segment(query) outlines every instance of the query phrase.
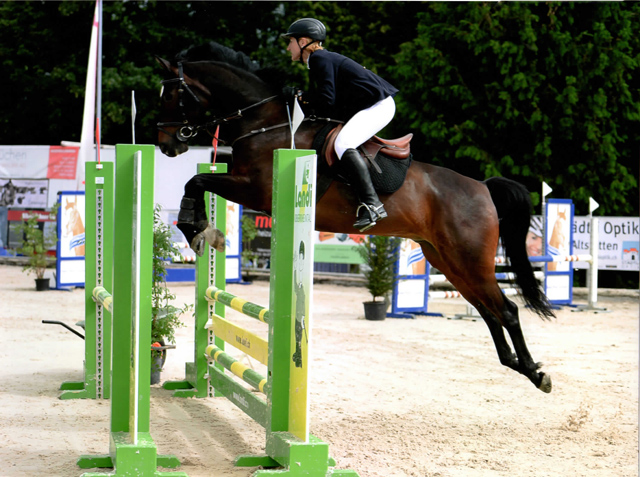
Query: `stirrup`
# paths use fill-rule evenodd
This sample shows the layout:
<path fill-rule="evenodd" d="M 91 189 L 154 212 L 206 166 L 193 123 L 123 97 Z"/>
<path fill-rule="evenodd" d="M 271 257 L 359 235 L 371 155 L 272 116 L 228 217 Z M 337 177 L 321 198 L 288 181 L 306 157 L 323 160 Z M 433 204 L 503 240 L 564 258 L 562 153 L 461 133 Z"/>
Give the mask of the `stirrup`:
<path fill-rule="evenodd" d="M 353 226 L 361 232 L 365 232 L 376 225 L 378 220 L 386 218 L 387 214 L 382 203 L 378 207 L 364 203 L 361 203 L 358 208 L 356 213 L 357 215 L 357 219 Z M 360 217 L 360 212 L 361 208 L 366 209 L 362 217 Z M 370 216 L 366 217 L 367 212 Z"/>

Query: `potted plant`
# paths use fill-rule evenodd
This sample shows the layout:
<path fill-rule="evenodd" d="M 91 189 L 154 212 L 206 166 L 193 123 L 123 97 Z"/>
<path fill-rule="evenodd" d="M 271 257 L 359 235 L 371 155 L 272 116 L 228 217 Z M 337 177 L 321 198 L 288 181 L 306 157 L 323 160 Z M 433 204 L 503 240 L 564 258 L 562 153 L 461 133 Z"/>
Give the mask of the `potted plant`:
<path fill-rule="evenodd" d="M 51 231 L 47 234 L 40 228 L 37 214 L 30 214 L 28 218 L 16 227 L 16 232 L 23 236 L 21 244 L 17 251 L 28 258 L 28 262 L 22 269 L 28 273 L 33 273 L 36 275 L 35 282 L 37 291 L 44 291 L 49 290 L 49 278 L 43 278 L 49 261 L 47 252 L 57 244 L 57 237 L 55 231 Z M 56 203 L 50 213 L 50 217 L 55 217 L 60 204 Z"/>
<path fill-rule="evenodd" d="M 255 268 L 257 263 L 258 255 L 255 251 L 251 249 L 251 241 L 256 238 L 258 230 L 253 217 L 247 215 L 243 215 L 241 223 L 242 237 L 242 246 L 243 244 L 241 255 L 243 267 L 246 273 L 244 278 L 247 282 L 251 282 L 250 268 Z"/>
<path fill-rule="evenodd" d="M 166 259 L 179 254 L 179 250 L 174 245 L 171 239 L 171 228 L 161 221 L 160 214 L 161 207 L 157 204 L 154 211 L 153 269 L 152 300 L 152 319 L 151 342 L 152 365 L 151 372 L 151 384 L 156 384 L 160 382 L 160 373 L 166 359 L 167 349 L 175 348 L 175 329 L 185 326 L 180 320 L 180 315 L 191 309 L 192 305 L 186 304 L 180 308 L 171 304 L 177 297 L 168 289 L 166 281 Z"/>
<path fill-rule="evenodd" d="M 368 302 L 364 302 L 365 318 L 369 320 L 385 320 L 388 303 L 387 297 L 392 291 L 396 281 L 396 263 L 398 259 L 399 247 L 402 239 L 394 237 L 378 236 L 370 236 L 356 248 L 363 259 L 367 269 L 364 273 L 366 281 L 366 287 L 374 299 Z"/>

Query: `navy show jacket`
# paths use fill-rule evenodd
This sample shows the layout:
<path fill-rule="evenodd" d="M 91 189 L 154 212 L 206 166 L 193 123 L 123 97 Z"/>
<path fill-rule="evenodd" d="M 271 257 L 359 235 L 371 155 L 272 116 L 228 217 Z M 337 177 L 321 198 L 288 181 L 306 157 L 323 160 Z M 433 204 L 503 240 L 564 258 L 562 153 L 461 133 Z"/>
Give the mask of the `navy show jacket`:
<path fill-rule="evenodd" d="M 398 92 L 394 86 L 353 60 L 340 54 L 322 49 L 313 52 L 309 57 L 310 84 L 311 88 L 310 92 L 303 95 L 303 100 L 309 103 L 315 114 L 319 116 L 347 121 L 355 114 Z"/>

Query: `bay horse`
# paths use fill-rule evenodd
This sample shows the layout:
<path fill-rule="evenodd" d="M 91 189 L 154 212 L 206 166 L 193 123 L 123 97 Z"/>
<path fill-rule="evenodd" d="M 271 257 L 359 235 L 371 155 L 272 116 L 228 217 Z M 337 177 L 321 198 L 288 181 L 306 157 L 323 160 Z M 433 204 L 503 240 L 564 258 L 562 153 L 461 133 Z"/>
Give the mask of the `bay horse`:
<path fill-rule="evenodd" d="M 525 302 L 544 320 L 554 316 L 551 306 L 535 278 L 525 248 L 532 207 L 529 193 L 523 185 L 505 178 L 492 178 L 482 182 L 464 176 L 451 170 L 414 159 L 408 169 L 405 181 L 396 192 L 380 196 L 389 215 L 370 230 L 371 234 L 409 238 L 418 243 L 428 261 L 445 275 L 466 300 L 477 309 L 488 326 L 502 364 L 526 376 L 537 388 L 548 393 L 552 387 L 550 376 L 539 370 L 543 364 L 534 362 L 526 345 L 519 321 L 518 307 L 503 294 L 495 277 L 495 257 L 500 237 Z M 213 132 L 220 125 L 220 138 L 233 147 L 232 163 L 228 174 L 196 174 L 185 186 L 185 197 L 193 199 L 204 214 L 203 193 L 208 191 L 255 210 L 270 213 L 272 204 L 273 149 L 290 147 L 291 140 L 287 109 L 281 86 L 269 80 L 268 69 L 262 70 L 245 55 L 214 42 L 182 51 L 171 61 L 155 57 L 167 76 L 162 82 L 158 140 L 161 151 L 171 158 L 187 151 L 189 139 L 199 131 Z M 355 194 L 347 184 L 334 180 L 317 202 L 315 227 L 317 231 L 352 234 L 359 233 L 352 226 L 358 202 Z M 302 123 L 295 136 L 297 148 L 311 149 L 315 137 L 327 121 L 310 118 Z M 506 340 L 504 329 L 509 333 L 515 354 Z"/>

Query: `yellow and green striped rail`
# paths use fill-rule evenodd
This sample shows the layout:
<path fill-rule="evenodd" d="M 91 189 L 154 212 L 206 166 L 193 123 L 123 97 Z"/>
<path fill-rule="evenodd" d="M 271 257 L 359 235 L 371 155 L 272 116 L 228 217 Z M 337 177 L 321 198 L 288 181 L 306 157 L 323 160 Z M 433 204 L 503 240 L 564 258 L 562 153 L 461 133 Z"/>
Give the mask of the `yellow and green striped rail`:
<path fill-rule="evenodd" d="M 248 316 L 259 320 L 265 323 L 269 323 L 270 321 L 269 309 L 257 304 L 248 301 L 244 299 L 223 290 L 221 290 L 214 286 L 210 286 L 206 291 L 205 294 L 208 301 L 216 301 Z"/>
<path fill-rule="evenodd" d="M 249 367 L 244 365 L 230 355 L 226 353 L 215 345 L 209 345 L 205 352 L 207 356 L 215 360 L 215 361 L 253 387 L 263 393 L 265 393 L 265 387 L 267 383 L 267 379 Z"/>
<path fill-rule="evenodd" d="M 110 312 L 112 312 L 113 303 L 113 299 L 111 294 L 103 287 L 99 286 L 100 287 L 95 287 L 92 294 L 95 300 L 99 303 Z"/>

